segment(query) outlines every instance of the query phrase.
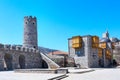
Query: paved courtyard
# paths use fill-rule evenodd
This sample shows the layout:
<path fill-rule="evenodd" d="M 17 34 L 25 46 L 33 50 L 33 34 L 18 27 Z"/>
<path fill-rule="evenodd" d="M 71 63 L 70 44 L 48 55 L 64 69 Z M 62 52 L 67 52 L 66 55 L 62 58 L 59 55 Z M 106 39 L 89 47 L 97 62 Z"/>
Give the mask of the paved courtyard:
<path fill-rule="evenodd" d="M 69 77 L 68 77 L 62 80 L 120 80 L 120 69 L 95 69 L 95 71 L 85 73 L 81 74 L 69 74 Z"/>
<path fill-rule="evenodd" d="M 5 72 L 0 72 L 0 80 L 47 80 L 47 79 L 55 77 L 60 75 L 62 74 L 47 74 L 33 73 L 16 73 L 12 71 L 3 71 Z"/>
<path fill-rule="evenodd" d="M 88 72 L 84 73 L 78 73 L 80 70 L 80 72 L 83 71 L 87 71 L 83 69 L 82 71 L 82 69 L 78 69 L 74 71 L 75 70 L 71 70 L 72 72 L 76 72 L 75 74 L 71 73 L 72 74 L 66 74 L 70 76 L 61 80 L 120 80 L 120 68 L 115 69 L 111 68 L 113 69 L 95 69 L 95 71 Z M 46 80 L 50 78 L 57 77 L 55 76 L 59 76 L 62 74 L 47 74 L 33 73 L 16 73 L 12 71 L 2 71 L 4 72 L 0 72 L 0 80 Z"/>

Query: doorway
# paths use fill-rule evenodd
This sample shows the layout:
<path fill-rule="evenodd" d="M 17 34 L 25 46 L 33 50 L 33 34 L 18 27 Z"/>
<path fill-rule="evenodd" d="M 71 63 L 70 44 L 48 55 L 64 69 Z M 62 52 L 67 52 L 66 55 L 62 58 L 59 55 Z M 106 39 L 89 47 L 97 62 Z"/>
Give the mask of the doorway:
<path fill-rule="evenodd" d="M 8 54 L 5 54 L 4 59 L 4 69 L 7 70 L 12 70 L 13 69 L 12 66 L 12 55 Z"/>
<path fill-rule="evenodd" d="M 42 68 L 48 68 L 48 64 L 43 60 L 42 61 Z"/>
<path fill-rule="evenodd" d="M 25 69 L 25 56 L 24 55 L 20 55 L 19 58 L 19 63 L 20 69 Z"/>

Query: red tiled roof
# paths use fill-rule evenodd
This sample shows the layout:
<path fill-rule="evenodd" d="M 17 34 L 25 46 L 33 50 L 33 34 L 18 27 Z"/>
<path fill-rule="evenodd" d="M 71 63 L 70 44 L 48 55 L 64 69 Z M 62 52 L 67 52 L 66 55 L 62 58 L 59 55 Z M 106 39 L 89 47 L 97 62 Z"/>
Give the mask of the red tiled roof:
<path fill-rule="evenodd" d="M 67 52 L 59 51 L 53 51 L 55 52 L 51 52 L 48 54 L 59 55 L 68 55 L 68 53 Z"/>

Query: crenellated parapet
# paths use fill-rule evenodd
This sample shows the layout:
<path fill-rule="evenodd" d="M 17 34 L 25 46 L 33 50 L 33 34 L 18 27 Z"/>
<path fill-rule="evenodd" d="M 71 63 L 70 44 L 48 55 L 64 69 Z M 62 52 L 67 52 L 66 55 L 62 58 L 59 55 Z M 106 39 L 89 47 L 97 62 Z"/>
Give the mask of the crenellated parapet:
<path fill-rule="evenodd" d="M 36 49 L 32 48 L 25 47 L 21 46 L 16 46 L 7 44 L 3 45 L 5 44 L 0 44 L 0 49 L 5 50 L 13 51 L 26 52 L 35 53 L 39 53 L 40 51 Z"/>
<path fill-rule="evenodd" d="M 36 17 L 34 16 L 35 17 L 29 16 L 25 16 L 24 19 L 24 21 L 29 21 L 27 22 L 35 21 L 36 23 Z"/>

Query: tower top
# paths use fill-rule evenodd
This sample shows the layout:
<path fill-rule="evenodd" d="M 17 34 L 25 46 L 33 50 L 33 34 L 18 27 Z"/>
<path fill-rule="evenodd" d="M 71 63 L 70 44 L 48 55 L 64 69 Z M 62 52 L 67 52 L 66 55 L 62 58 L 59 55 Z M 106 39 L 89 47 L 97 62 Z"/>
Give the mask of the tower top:
<path fill-rule="evenodd" d="M 30 16 L 26 16 L 23 18 L 37 18 L 34 16 L 35 17 Z"/>
<path fill-rule="evenodd" d="M 35 16 L 34 17 L 30 16 L 25 16 L 24 19 L 24 21 L 32 21 L 32 20 L 36 21 L 37 20 Z"/>

